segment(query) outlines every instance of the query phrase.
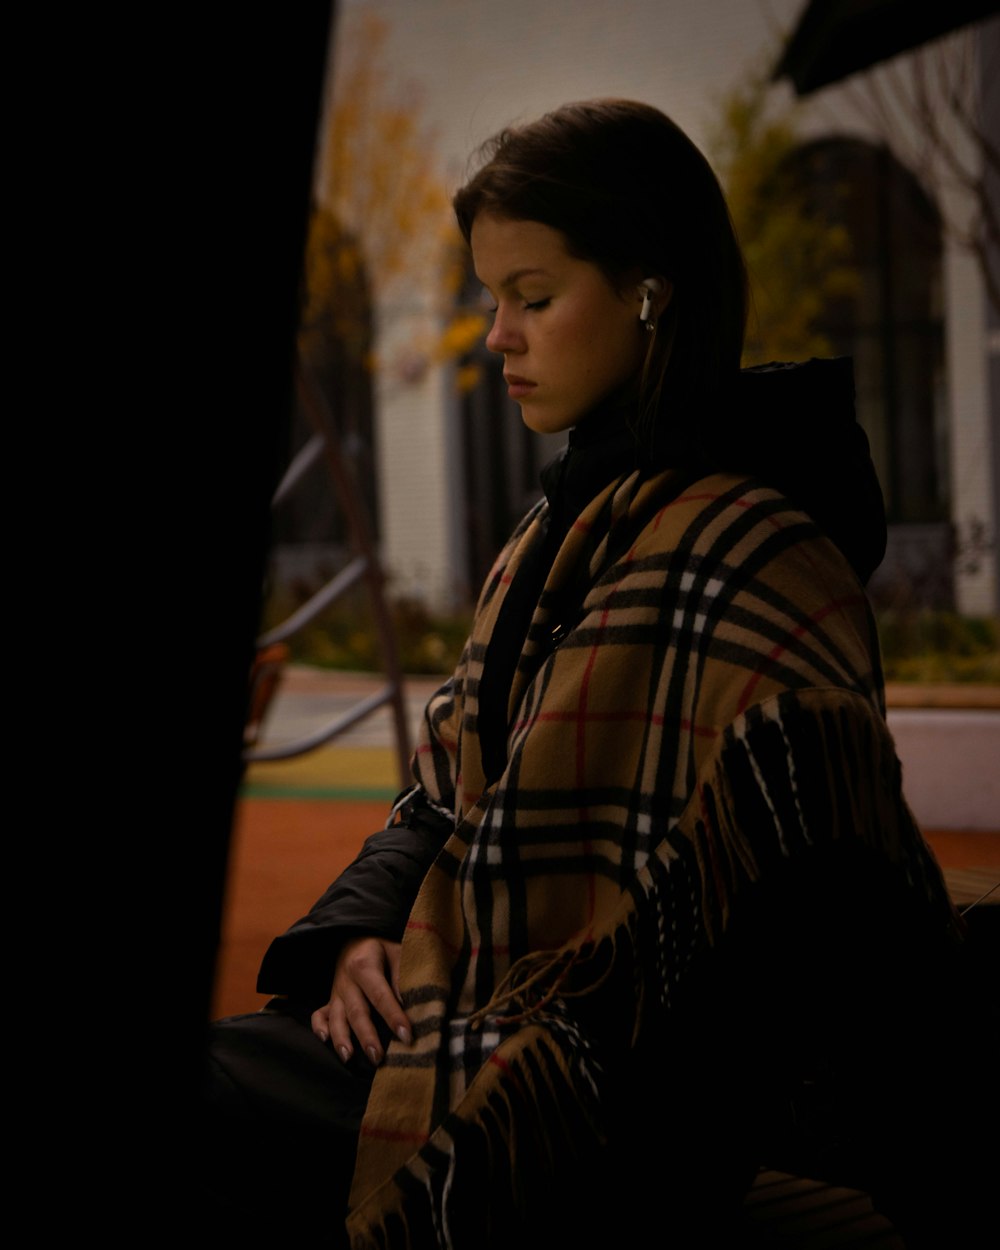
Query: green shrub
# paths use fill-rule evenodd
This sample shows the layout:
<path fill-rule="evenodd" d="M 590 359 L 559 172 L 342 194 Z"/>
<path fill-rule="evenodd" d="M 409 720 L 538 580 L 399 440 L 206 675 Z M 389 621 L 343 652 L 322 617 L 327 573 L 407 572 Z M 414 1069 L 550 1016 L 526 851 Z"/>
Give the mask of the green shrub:
<path fill-rule="evenodd" d="M 354 671 L 377 671 L 383 666 L 375 618 L 366 589 L 362 585 L 353 588 L 297 634 L 287 640 L 291 661 L 326 668 Z M 471 612 L 459 612 L 449 615 L 433 614 L 415 600 L 399 598 L 388 603 L 400 666 L 404 673 L 415 675 L 446 675 L 453 670 L 458 661 L 471 624 Z M 304 587 L 271 595 L 265 606 L 263 628 L 270 629 L 286 618 L 309 597 Z"/>
<path fill-rule="evenodd" d="M 885 610 L 877 615 L 886 680 L 909 682 L 960 682 L 1000 684 L 1000 619 L 988 617 L 965 617 L 953 612 L 925 610 L 915 611 Z"/>

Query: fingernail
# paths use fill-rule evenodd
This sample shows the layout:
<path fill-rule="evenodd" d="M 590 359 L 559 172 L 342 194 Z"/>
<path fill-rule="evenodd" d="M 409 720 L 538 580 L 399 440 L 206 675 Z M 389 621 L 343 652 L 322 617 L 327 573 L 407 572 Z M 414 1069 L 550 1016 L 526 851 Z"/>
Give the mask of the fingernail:
<path fill-rule="evenodd" d="M 347 1064 L 351 1056 L 351 1050 L 345 1045 L 343 1045 L 338 1048 L 338 1053 L 343 1063 Z"/>
<path fill-rule="evenodd" d="M 400 1026 L 397 1030 L 397 1035 L 404 1044 L 409 1045 L 412 1043 L 412 1035 L 410 1030 L 404 1026 Z"/>
<path fill-rule="evenodd" d="M 325 1044 L 329 1039 L 329 1034 L 324 1030 L 318 1030 L 316 1034 L 319 1039 Z"/>
<path fill-rule="evenodd" d="M 372 1063 L 375 1067 L 379 1064 L 381 1057 L 375 1046 L 369 1046 L 366 1052 Z"/>

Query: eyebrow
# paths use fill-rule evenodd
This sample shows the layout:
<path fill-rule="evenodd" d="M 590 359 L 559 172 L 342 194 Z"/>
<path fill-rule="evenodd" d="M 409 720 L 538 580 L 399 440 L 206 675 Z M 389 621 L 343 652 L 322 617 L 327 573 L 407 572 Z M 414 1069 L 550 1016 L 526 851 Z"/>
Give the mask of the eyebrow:
<path fill-rule="evenodd" d="M 542 276 L 547 277 L 552 276 L 544 268 L 530 267 L 524 267 L 513 271 L 506 276 L 499 285 L 501 289 L 508 289 L 522 279 L 529 276 Z M 488 286 L 484 282 L 483 286 Z"/>

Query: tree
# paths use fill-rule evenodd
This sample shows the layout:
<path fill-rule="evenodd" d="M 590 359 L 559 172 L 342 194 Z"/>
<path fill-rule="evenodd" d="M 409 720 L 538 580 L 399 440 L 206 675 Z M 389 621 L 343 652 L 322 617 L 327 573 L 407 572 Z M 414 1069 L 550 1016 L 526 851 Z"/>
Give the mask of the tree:
<path fill-rule="evenodd" d="M 776 359 L 800 359 L 829 353 L 829 344 L 816 325 L 829 301 L 854 293 L 858 278 L 850 263 L 850 240 L 842 225 L 832 224 L 811 200 L 809 186 L 796 159 L 799 146 L 790 110 L 775 113 L 764 78 L 755 78 L 722 98 L 717 122 L 710 136 L 709 150 L 724 187 L 734 224 L 746 257 L 751 284 L 751 312 L 743 364 L 750 365 Z"/>
<path fill-rule="evenodd" d="M 385 63 L 386 23 L 368 11 L 354 10 L 346 18 L 340 38 L 352 54 L 338 65 L 335 90 L 319 153 L 317 188 L 309 232 L 300 348 L 307 361 L 314 362 L 335 342 L 354 360 L 373 367 L 368 312 L 371 301 L 386 307 L 396 297 L 411 303 L 415 293 L 436 289 L 437 307 L 430 310 L 441 317 L 461 278 L 460 240 L 451 219 L 446 185 L 434 166 L 434 134 L 422 119 L 419 95 L 412 86 L 395 82 Z M 465 347 L 466 337 L 450 323 L 444 336 L 429 335 L 411 348 L 424 362 Z"/>
<path fill-rule="evenodd" d="M 337 39 L 345 54 L 338 59 L 333 92 L 321 130 L 306 249 L 298 346 L 300 365 L 309 383 L 320 391 L 374 523 L 378 514 L 372 374 L 377 367 L 401 385 L 417 379 L 431 362 L 457 358 L 483 331 L 484 319 L 448 312 L 462 272 L 460 238 L 452 221 L 446 184 L 436 169 L 434 133 L 423 119 L 419 96 L 413 88 L 393 77 L 385 56 L 388 25 L 362 8 L 347 13 Z M 275 521 L 279 539 L 325 541 L 342 535 L 343 517 L 327 483 L 310 480 L 299 489 Z M 376 360 L 372 312 L 411 306 L 424 299 L 427 314 L 395 350 L 393 360 Z M 303 443 L 309 432 L 300 413 L 296 441 Z"/>
<path fill-rule="evenodd" d="M 991 307 L 1000 316 L 1000 140 L 997 133 L 997 55 L 1000 50 L 1000 22 L 974 25 L 884 64 L 876 71 L 852 78 L 843 89 L 868 126 L 936 197 L 947 236 L 975 257 Z"/>

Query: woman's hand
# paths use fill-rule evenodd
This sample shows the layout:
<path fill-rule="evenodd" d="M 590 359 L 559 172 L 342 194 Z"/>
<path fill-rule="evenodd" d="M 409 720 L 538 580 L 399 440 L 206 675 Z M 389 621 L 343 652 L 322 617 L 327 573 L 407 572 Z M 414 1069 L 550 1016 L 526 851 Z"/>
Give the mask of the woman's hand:
<path fill-rule="evenodd" d="M 352 1033 L 373 1064 L 377 1066 L 385 1056 L 371 1016 L 373 1007 L 400 1040 L 409 1045 L 412 1041 L 412 1029 L 399 1001 L 398 978 L 401 944 L 374 937 L 362 937 L 350 940 L 343 947 L 336 965 L 330 1001 L 311 1015 L 312 1031 L 324 1042 L 330 1040 L 341 1059 L 346 1063 L 353 1053 Z"/>

